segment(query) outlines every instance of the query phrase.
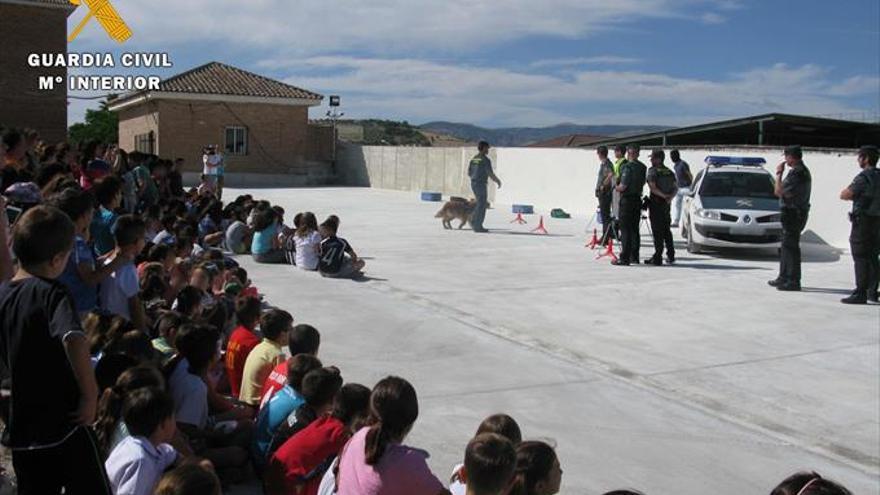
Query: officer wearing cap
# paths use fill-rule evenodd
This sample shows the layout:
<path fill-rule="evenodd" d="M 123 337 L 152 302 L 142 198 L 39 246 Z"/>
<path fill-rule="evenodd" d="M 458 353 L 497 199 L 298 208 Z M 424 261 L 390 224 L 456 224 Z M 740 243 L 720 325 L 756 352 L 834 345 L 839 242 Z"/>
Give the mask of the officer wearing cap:
<path fill-rule="evenodd" d="M 658 266 L 662 265 L 664 245 L 666 249 L 668 264 L 674 263 L 675 253 L 671 227 L 671 202 L 676 197 L 678 190 L 675 173 L 664 165 L 665 155 L 663 150 L 658 149 L 651 152 L 651 165 L 646 174 L 646 181 L 650 189 L 649 206 L 649 216 L 655 251 L 653 256 L 645 260 L 645 263 Z"/>
<path fill-rule="evenodd" d="M 619 217 L 622 249 L 619 259 L 614 264 L 624 266 L 634 263 L 638 264 L 639 242 L 639 230 L 641 215 L 641 202 L 642 191 L 646 182 L 646 166 L 638 160 L 640 150 L 637 145 L 628 145 L 626 154 L 627 162 L 622 165 L 620 171 L 620 181 L 616 188 L 620 195 Z"/>
<path fill-rule="evenodd" d="M 879 152 L 876 146 L 863 146 L 858 153 L 858 163 L 862 170 L 854 179 L 850 185 L 841 192 L 840 199 L 854 202 L 850 216 L 851 225 L 850 244 L 855 269 L 856 287 L 851 295 L 840 301 L 846 304 L 866 304 L 868 300 L 878 302 L 878 279 L 880 279 L 880 220 L 880 172 L 877 168 Z"/>
<path fill-rule="evenodd" d="M 779 199 L 781 210 L 781 221 L 783 230 L 780 254 L 780 267 L 778 277 L 767 283 L 781 291 L 801 291 L 801 263 L 800 240 L 801 233 L 806 225 L 810 208 L 811 182 L 811 174 L 802 160 L 802 149 L 798 146 L 789 146 L 784 149 L 784 161 L 777 166 L 774 193 Z M 786 166 L 790 168 L 783 181 L 783 174 Z"/>

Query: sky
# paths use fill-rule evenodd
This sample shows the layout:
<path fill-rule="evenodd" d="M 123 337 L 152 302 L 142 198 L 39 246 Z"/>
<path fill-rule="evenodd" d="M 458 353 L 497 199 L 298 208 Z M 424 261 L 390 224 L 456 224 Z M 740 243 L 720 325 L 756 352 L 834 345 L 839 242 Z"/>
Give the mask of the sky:
<path fill-rule="evenodd" d="M 69 45 L 69 52 L 167 52 L 175 66 L 169 69 L 80 69 L 70 73 L 97 74 L 155 74 L 165 78 L 211 61 L 219 61 L 326 95 L 340 94 L 345 118 L 384 118 L 419 124 L 437 120 L 470 123 L 487 127 L 544 126 L 565 123 L 590 124 L 686 125 L 771 112 L 779 112 L 862 120 L 880 120 L 880 3 L 876 0 L 470 0 L 425 1 L 421 0 L 112 0 L 134 34 L 123 46 L 111 41 L 96 22 L 90 22 L 79 38 Z M 97 106 L 94 100 L 70 100 L 69 122 L 81 121 L 86 108 Z M 69 30 L 86 14 L 82 7 L 69 17 Z M 328 109 L 324 106 L 311 109 L 311 118 L 321 118 Z"/>

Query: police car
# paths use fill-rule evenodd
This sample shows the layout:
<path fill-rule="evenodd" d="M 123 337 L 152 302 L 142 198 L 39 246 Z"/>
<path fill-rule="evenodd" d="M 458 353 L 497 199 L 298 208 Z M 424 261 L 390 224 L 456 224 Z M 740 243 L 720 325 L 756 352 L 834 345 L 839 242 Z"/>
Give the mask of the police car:
<path fill-rule="evenodd" d="M 778 200 L 774 194 L 774 178 L 763 166 L 766 162 L 763 158 L 745 157 L 707 156 L 705 160 L 707 166 L 694 177 L 691 193 L 684 198 L 683 205 L 682 235 L 687 241 L 687 250 L 691 253 L 699 253 L 711 248 L 756 248 L 779 247 L 782 235 L 781 215 Z"/>

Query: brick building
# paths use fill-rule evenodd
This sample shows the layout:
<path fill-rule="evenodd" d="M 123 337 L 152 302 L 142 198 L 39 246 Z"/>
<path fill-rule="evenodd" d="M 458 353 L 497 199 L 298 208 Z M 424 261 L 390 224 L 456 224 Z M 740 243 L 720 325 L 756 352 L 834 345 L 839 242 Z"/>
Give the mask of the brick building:
<path fill-rule="evenodd" d="M 66 78 L 67 72 L 64 68 L 34 68 L 28 66 L 27 57 L 30 53 L 42 53 L 63 54 L 67 53 L 67 18 L 75 7 L 67 0 L 0 0 L 0 34 L 2 41 L 0 52 L 0 126 L 37 129 L 46 141 L 57 142 L 65 139 L 67 134 L 67 101 L 66 84 L 57 85 L 52 91 L 39 90 L 38 82 L 40 76 L 61 76 Z"/>
<path fill-rule="evenodd" d="M 119 115 L 119 146 L 123 149 L 154 153 L 164 158 L 185 158 L 185 172 L 200 172 L 202 151 L 204 145 L 215 144 L 225 151 L 227 174 L 280 174 L 302 177 L 301 183 L 316 183 L 331 173 L 332 151 L 332 128 L 325 126 L 309 125 L 308 108 L 320 104 L 324 96 L 217 62 L 212 62 L 159 82 L 159 90 L 129 93 L 109 102 L 109 108 Z"/>

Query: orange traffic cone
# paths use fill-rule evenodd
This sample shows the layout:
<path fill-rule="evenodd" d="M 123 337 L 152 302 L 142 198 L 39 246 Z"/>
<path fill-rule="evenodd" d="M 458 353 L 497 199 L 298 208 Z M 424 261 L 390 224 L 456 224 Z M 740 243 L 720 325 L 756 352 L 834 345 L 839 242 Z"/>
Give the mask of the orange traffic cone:
<path fill-rule="evenodd" d="M 545 235 L 549 234 L 544 226 L 543 214 L 540 218 L 539 224 L 536 228 L 531 231 L 531 233 L 537 233 Z"/>
<path fill-rule="evenodd" d="M 516 217 L 509 223 L 516 223 L 522 225 L 522 224 L 526 224 L 527 222 L 523 217 L 521 212 L 516 214 Z"/>
<path fill-rule="evenodd" d="M 610 257 L 612 262 L 617 262 L 618 258 L 614 252 L 613 243 L 613 239 L 609 237 L 606 249 L 603 253 L 598 254 L 595 259 L 599 259 L 607 256 Z"/>
<path fill-rule="evenodd" d="M 597 233 L 597 229 L 594 228 L 593 231 L 592 238 L 585 245 L 585 247 L 587 247 L 593 250 L 598 246 L 600 245 L 599 238 L 598 240 Z"/>

